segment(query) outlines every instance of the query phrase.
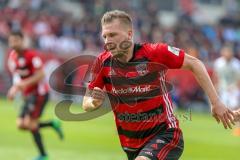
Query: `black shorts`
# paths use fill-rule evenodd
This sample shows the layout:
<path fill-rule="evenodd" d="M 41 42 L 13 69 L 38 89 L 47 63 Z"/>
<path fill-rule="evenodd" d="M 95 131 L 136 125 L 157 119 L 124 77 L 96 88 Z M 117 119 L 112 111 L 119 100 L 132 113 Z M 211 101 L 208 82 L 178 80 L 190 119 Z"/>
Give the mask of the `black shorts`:
<path fill-rule="evenodd" d="M 128 159 L 129 160 L 133 160 L 137 157 L 139 156 L 143 156 L 148 158 L 151 160 L 178 160 L 182 154 L 184 147 L 184 143 L 181 129 L 175 129 L 171 128 L 173 129 L 169 129 L 164 132 L 158 134 L 146 143 L 143 148 L 138 149 L 134 151 L 124 151 L 127 153 Z"/>
<path fill-rule="evenodd" d="M 49 97 L 49 95 L 48 93 L 43 95 L 34 94 L 28 95 L 30 96 L 25 97 L 23 106 L 21 107 L 19 117 L 22 118 L 26 116 L 27 115 L 29 115 L 31 118 L 36 119 L 40 118 L 40 117 L 42 114 Z"/>

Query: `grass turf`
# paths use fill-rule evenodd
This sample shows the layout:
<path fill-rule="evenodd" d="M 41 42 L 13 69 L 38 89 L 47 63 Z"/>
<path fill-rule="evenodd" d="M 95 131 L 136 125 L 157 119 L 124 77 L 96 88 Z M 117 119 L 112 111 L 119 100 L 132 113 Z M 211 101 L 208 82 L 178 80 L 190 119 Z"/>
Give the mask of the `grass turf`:
<path fill-rule="evenodd" d="M 125 160 L 126 157 L 120 146 L 112 114 L 111 113 L 93 120 L 82 122 L 63 122 L 65 137 L 65 141 L 60 141 L 52 129 L 45 129 L 41 130 L 45 144 L 50 156 L 50 160 L 65 160 L 69 159 L 74 160 Z M 212 117 L 208 114 L 200 114 L 192 113 L 192 120 L 189 120 L 188 113 L 181 112 L 176 115 L 186 115 L 180 119 L 181 127 L 183 130 L 185 142 L 185 150 L 180 160 L 238 160 L 239 158 L 240 137 L 233 137 L 230 130 L 225 130 L 222 125 L 216 123 Z M 17 104 L 15 104 L 8 101 L 4 98 L 0 98 L 0 160 L 29 160 L 38 154 L 32 143 L 31 135 L 27 132 L 22 132 L 17 130 L 15 123 L 17 113 L 16 108 L 12 107 Z M 54 103 L 48 103 L 47 109 L 42 119 L 44 121 L 54 117 Z M 74 111 L 78 110 L 79 106 L 74 106 Z"/>

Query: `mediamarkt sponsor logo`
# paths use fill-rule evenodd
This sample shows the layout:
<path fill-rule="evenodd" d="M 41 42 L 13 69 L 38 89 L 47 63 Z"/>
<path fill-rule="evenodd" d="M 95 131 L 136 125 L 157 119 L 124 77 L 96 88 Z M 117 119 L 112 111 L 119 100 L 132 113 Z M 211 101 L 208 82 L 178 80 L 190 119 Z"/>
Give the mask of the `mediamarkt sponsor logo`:
<path fill-rule="evenodd" d="M 113 94 L 127 94 L 142 93 L 149 92 L 151 89 L 151 85 L 148 85 L 144 86 L 138 86 L 125 88 L 117 89 L 113 88 L 112 91 Z"/>

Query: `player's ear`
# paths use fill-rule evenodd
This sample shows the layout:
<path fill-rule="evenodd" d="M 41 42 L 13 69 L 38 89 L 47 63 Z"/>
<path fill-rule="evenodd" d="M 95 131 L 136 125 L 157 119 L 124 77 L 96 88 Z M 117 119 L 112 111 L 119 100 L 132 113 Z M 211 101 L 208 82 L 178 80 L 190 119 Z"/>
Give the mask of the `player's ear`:
<path fill-rule="evenodd" d="M 133 32 L 134 31 L 130 30 L 128 32 L 128 40 L 132 40 L 133 36 Z"/>

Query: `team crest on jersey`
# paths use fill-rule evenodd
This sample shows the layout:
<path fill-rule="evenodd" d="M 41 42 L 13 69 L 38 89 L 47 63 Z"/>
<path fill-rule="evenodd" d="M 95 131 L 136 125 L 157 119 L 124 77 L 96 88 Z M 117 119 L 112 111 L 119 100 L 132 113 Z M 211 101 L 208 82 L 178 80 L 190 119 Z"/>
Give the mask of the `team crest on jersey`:
<path fill-rule="evenodd" d="M 169 51 L 174 54 L 174 55 L 179 56 L 180 50 L 180 49 L 175 47 L 169 46 L 168 47 L 168 51 Z"/>
<path fill-rule="evenodd" d="M 145 75 L 149 72 L 147 68 L 147 64 L 145 63 L 140 64 L 136 65 L 136 69 L 138 73 L 140 76 L 144 76 Z"/>

